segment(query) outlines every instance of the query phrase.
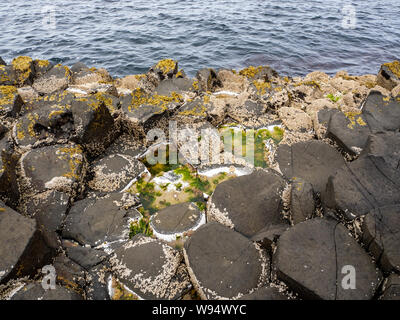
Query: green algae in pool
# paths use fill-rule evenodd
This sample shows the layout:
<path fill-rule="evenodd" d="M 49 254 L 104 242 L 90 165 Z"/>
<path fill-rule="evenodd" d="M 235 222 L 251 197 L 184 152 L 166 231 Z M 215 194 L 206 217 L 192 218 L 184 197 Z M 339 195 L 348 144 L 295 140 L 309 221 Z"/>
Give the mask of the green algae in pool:
<path fill-rule="evenodd" d="M 142 207 L 138 209 L 144 217 L 148 217 L 160 210 L 171 205 L 186 202 L 192 202 L 196 204 L 201 211 L 205 210 L 206 203 L 204 198 L 205 194 L 208 196 L 212 194 L 218 184 L 234 176 L 223 172 L 211 177 L 204 177 L 197 174 L 196 170 L 188 166 L 181 165 L 173 170 L 165 172 L 159 171 L 156 176 L 152 176 L 147 182 L 144 178 L 137 179 L 139 180 L 127 191 L 134 194 L 138 194 Z M 157 179 L 165 177 L 165 175 L 171 175 L 173 174 L 177 177 L 175 183 L 158 183 Z"/>
<path fill-rule="evenodd" d="M 153 232 L 150 226 L 150 222 L 148 218 L 144 217 L 137 221 L 135 221 L 130 223 L 130 227 L 129 238 L 132 239 L 135 235 L 140 234 L 150 237 L 153 235 Z"/>
<path fill-rule="evenodd" d="M 256 129 L 248 129 L 230 124 L 229 126 L 225 125 L 220 128 L 220 133 L 221 131 L 225 137 L 228 132 L 228 138 L 230 132 L 230 141 L 224 141 L 224 145 L 229 151 L 230 146 L 225 144 L 225 143 L 229 143 L 233 144 L 232 148 L 232 152 L 235 153 L 235 146 L 241 146 L 241 155 L 248 163 L 250 159 L 246 159 L 246 155 L 254 155 L 254 167 L 268 168 L 267 157 L 267 151 L 266 142 L 271 141 L 277 146 L 283 138 L 284 130 L 278 126 L 275 126 L 271 129 L 266 128 Z M 247 143 L 247 138 L 249 137 L 254 138 L 254 143 Z"/>

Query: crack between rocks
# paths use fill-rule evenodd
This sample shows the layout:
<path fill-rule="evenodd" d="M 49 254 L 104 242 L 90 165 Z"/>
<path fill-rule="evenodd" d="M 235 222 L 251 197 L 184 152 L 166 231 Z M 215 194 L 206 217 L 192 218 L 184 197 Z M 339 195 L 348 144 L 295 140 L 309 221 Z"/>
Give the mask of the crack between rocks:
<path fill-rule="evenodd" d="M 335 299 L 333 300 L 337 300 L 338 286 L 338 262 L 337 253 L 336 236 L 336 230 L 339 223 L 336 223 L 336 224 L 333 231 L 334 249 L 335 249 L 335 271 L 336 269 L 335 276 Z"/>
<path fill-rule="evenodd" d="M 371 159 L 371 163 L 372 162 L 374 166 L 381 175 L 394 184 L 395 188 L 400 190 L 400 185 L 399 185 L 389 177 L 378 167 L 373 159 Z"/>
<path fill-rule="evenodd" d="M 348 165 L 346 163 L 346 166 L 353 178 L 354 178 L 355 182 L 354 184 L 359 192 L 361 193 L 364 198 L 369 204 L 371 208 L 375 208 L 375 206 L 373 203 L 377 203 L 377 201 L 373 195 L 363 186 L 359 179 Z M 367 195 L 364 193 L 366 193 L 370 196 L 368 198 Z M 371 200 L 372 197 L 373 202 Z"/>

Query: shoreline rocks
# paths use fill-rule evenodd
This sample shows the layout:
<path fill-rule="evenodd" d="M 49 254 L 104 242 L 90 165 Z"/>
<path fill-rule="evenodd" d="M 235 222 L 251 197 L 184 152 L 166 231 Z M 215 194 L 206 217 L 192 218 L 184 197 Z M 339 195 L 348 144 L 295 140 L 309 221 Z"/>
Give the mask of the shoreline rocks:
<path fill-rule="evenodd" d="M 78 63 L 70 67 L 25 57 L 17 57 L 8 64 L 0 58 L 0 299 L 108 300 L 113 299 L 311 299 L 342 300 L 397 299 L 399 286 L 400 182 L 400 77 L 398 61 L 383 64 L 377 75 L 353 76 L 342 70 L 333 77 L 317 71 L 302 77 L 283 77 L 268 66 L 251 66 L 239 71 L 202 69 L 191 79 L 172 58 L 154 64 L 146 73 L 115 79 L 105 70 Z M 42 269 L 49 265 L 56 269 L 56 290 L 46 291 L 41 285 Z M 354 271 L 355 289 L 351 279 Z"/>

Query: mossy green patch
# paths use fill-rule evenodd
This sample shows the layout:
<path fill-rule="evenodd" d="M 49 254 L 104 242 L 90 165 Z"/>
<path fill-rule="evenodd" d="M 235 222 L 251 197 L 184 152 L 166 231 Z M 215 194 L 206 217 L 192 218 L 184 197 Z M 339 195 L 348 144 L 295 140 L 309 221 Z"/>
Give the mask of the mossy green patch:
<path fill-rule="evenodd" d="M 326 97 L 332 101 L 334 103 L 338 102 L 341 97 L 340 96 L 336 96 L 332 94 L 328 94 Z"/>
<path fill-rule="evenodd" d="M 135 235 L 140 234 L 150 237 L 153 235 L 153 232 L 150 226 L 150 220 L 147 218 L 144 217 L 137 221 L 131 222 L 130 227 L 129 238 L 132 239 Z"/>
<path fill-rule="evenodd" d="M 254 155 L 254 166 L 264 168 L 268 167 L 267 158 L 267 153 L 266 142 L 271 140 L 274 144 L 278 144 L 283 139 L 284 131 L 281 127 L 275 126 L 272 130 L 264 129 L 256 129 L 232 128 L 225 126 L 219 129 L 224 133 L 224 137 L 228 137 L 227 136 L 226 130 L 228 130 L 228 136 L 230 131 L 231 138 L 228 142 L 223 141 L 228 150 L 232 150 L 233 153 L 238 156 L 235 152 L 235 146 L 240 146 L 241 144 L 242 151 L 240 156 L 244 157 L 246 160 L 248 155 Z M 251 138 L 254 142 L 254 144 L 248 143 L 247 138 Z M 234 145 L 232 147 L 226 144 L 232 143 Z"/>

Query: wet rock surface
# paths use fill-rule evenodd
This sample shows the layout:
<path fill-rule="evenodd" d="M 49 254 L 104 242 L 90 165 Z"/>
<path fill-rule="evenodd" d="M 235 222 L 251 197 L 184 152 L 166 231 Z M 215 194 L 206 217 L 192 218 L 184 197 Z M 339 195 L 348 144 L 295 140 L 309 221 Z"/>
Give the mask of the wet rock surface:
<path fill-rule="evenodd" d="M 342 70 L 333 77 L 317 71 L 302 77 L 283 77 L 268 66 L 251 66 L 239 71 L 227 69 L 202 69 L 191 79 L 172 58 L 159 61 L 145 73 L 115 80 L 107 71 L 77 63 L 70 68 L 27 57 L 17 57 L 8 64 L 0 59 L 0 299 L 102 300 L 117 299 L 263 299 L 267 300 L 310 299 L 342 300 L 398 299 L 399 278 L 400 135 L 400 92 L 398 62 L 384 64 L 377 75 L 353 76 Z M 54 266 L 57 288 L 46 292 L 41 285 L 44 265 Z M 247 158 L 247 151 L 254 152 L 254 157 Z M 254 144 L 246 144 L 253 136 Z M 354 272 L 355 290 L 351 281 Z M 198 132 L 210 128 L 204 135 Z"/>

